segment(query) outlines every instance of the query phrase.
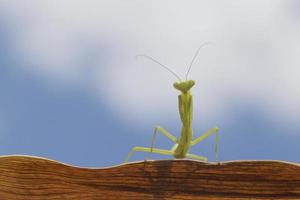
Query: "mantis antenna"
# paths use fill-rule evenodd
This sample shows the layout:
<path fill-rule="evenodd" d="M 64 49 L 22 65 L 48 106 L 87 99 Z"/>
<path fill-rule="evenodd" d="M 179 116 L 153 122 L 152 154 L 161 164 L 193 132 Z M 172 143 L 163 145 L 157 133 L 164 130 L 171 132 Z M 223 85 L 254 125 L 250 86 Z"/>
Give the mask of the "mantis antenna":
<path fill-rule="evenodd" d="M 180 81 L 181 81 L 181 79 L 177 74 L 167 67 L 159 62 L 153 58 L 149 56 L 141 54 L 142 55 L 137 55 L 136 58 L 140 57 L 144 57 L 149 59 L 161 66 L 167 70 L 171 73 Z"/>
<path fill-rule="evenodd" d="M 191 62 L 185 77 L 187 81 L 187 79 L 188 75 L 193 64 L 197 56 L 202 48 L 203 47 L 207 45 L 211 45 L 215 44 L 211 42 L 207 42 L 203 44 L 198 48 L 198 49 L 195 54 Z"/>

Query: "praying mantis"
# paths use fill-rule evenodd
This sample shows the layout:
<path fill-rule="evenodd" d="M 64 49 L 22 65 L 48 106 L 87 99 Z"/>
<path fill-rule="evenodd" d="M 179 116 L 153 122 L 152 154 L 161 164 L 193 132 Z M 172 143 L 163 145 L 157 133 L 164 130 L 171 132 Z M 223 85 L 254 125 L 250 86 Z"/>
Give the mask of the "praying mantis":
<path fill-rule="evenodd" d="M 149 153 L 146 159 L 147 161 L 149 158 L 151 153 L 161 154 L 166 155 L 170 155 L 178 159 L 184 158 L 188 158 L 203 161 L 209 160 L 205 157 L 194 154 L 189 153 L 190 147 L 197 144 L 212 134 L 216 134 L 215 145 L 215 160 L 218 161 L 218 151 L 219 131 L 218 127 L 211 128 L 211 129 L 200 136 L 194 139 L 193 138 L 192 122 L 193 116 L 193 97 L 191 92 L 191 88 L 195 85 L 195 80 L 188 80 L 188 75 L 193 64 L 201 48 L 206 45 L 211 43 L 204 43 L 199 47 L 194 56 L 189 66 L 184 80 L 181 79 L 177 74 L 167 67 L 149 56 L 145 55 L 137 55 L 137 57 L 143 57 L 151 60 L 164 68 L 174 75 L 179 81 L 173 84 L 174 88 L 180 91 L 180 95 L 178 97 L 179 112 L 182 125 L 181 128 L 181 134 L 179 139 L 160 126 L 155 126 L 151 144 L 150 148 L 146 147 L 137 146 L 132 148 L 124 162 L 128 162 L 129 160 L 135 152 L 147 152 Z M 170 150 L 154 148 L 154 144 L 157 133 L 161 133 L 162 134 L 175 143 Z"/>

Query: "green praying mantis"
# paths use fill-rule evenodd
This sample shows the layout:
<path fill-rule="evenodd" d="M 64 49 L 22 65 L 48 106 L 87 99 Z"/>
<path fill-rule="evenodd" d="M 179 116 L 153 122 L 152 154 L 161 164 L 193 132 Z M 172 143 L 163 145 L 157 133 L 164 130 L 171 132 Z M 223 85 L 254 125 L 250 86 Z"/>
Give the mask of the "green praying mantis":
<path fill-rule="evenodd" d="M 209 136 L 215 133 L 216 137 L 215 144 L 215 160 L 218 161 L 218 149 L 219 131 L 218 127 L 211 128 L 211 129 L 200 136 L 194 139 L 193 138 L 192 122 L 193 106 L 193 97 L 191 92 L 191 88 L 195 85 L 195 80 L 188 80 L 188 75 L 193 64 L 201 48 L 206 45 L 211 43 L 205 43 L 199 47 L 194 56 L 190 64 L 184 80 L 183 80 L 175 73 L 170 69 L 164 65 L 160 63 L 151 57 L 146 55 L 139 55 L 136 57 L 142 57 L 147 58 L 158 64 L 167 70 L 175 76 L 179 81 L 174 83 L 173 85 L 175 89 L 179 90 L 181 94 L 178 96 L 179 110 L 180 117 L 182 125 L 180 138 L 178 140 L 176 137 L 160 126 L 155 126 L 150 148 L 146 147 L 137 146 L 132 148 L 124 162 L 128 162 L 132 155 L 136 152 L 147 152 L 149 153 L 146 159 L 147 161 L 149 158 L 151 153 L 161 154 L 166 155 L 170 155 L 178 159 L 183 158 L 189 158 L 204 161 L 209 160 L 205 157 L 194 154 L 189 153 L 190 147 L 197 144 Z M 154 148 L 154 144 L 157 133 L 161 133 L 175 143 L 170 150 Z"/>

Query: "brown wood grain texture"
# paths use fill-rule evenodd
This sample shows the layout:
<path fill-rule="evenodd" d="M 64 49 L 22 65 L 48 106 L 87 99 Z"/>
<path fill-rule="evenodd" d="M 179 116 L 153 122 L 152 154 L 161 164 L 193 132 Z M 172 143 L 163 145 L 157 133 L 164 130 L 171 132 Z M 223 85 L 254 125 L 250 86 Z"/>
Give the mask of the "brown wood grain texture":
<path fill-rule="evenodd" d="M 190 160 L 170 160 L 144 161 L 125 164 L 107 168 L 82 168 L 64 164 L 59 162 L 43 158 L 28 156 L 13 156 L 0 156 L 0 200 L 55 200 L 68 199 L 93 200 L 104 199 L 108 200 L 113 199 L 129 200 L 136 199 L 148 200 L 157 199 L 214 199 L 227 200 L 232 199 L 236 200 L 247 199 L 300 199 L 300 165 L 296 163 L 291 163 L 279 161 L 236 161 L 216 163 L 208 163 Z"/>

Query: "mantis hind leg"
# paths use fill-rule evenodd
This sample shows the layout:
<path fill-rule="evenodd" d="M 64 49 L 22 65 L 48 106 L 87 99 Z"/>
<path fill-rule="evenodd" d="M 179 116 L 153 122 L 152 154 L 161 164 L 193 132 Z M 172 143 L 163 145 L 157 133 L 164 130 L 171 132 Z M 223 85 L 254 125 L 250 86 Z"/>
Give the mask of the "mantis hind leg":
<path fill-rule="evenodd" d="M 220 130 L 216 127 L 215 127 L 211 129 L 202 135 L 191 142 L 191 146 L 192 146 L 200 142 L 209 136 L 215 133 L 216 134 L 215 147 L 215 160 L 218 161 L 218 147 L 219 135 L 218 131 Z"/>
<path fill-rule="evenodd" d="M 157 133 L 161 133 L 167 137 L 171 140 L 176 143 L 178 142 L 177 138 L 163 128 L 159 126 L 156 126 L 154 129 L 154 130 L 151 143 L 150 151 L 146 159 L 146 160 L 150 159 L 150 156 L 152 152 L 154 146 L 155 140 Z"/>
<path fill-rule="evenodd" d="M 186 153 L 186 157 L 189 158 L 190 158 L 203 161 L 207 161 L 208 159 L 205 157 L 200 156 L 193 154 L 188 153 L 187 155 Z"/>
<path fill-rule="evenodd" d="M 128 161 L 134 153 L 139 151 L 140 152 L 148 152 L 160 154 L 167 155 L 172 155 L 173 153 L 173 151 L 169 150 L 159 149 L 153 148 L 149 148 L 137 146 L 133 148 L 132 149 L 129 153 L 125 161 L 124 161 L 125 163 L 128 162 Z"/>

